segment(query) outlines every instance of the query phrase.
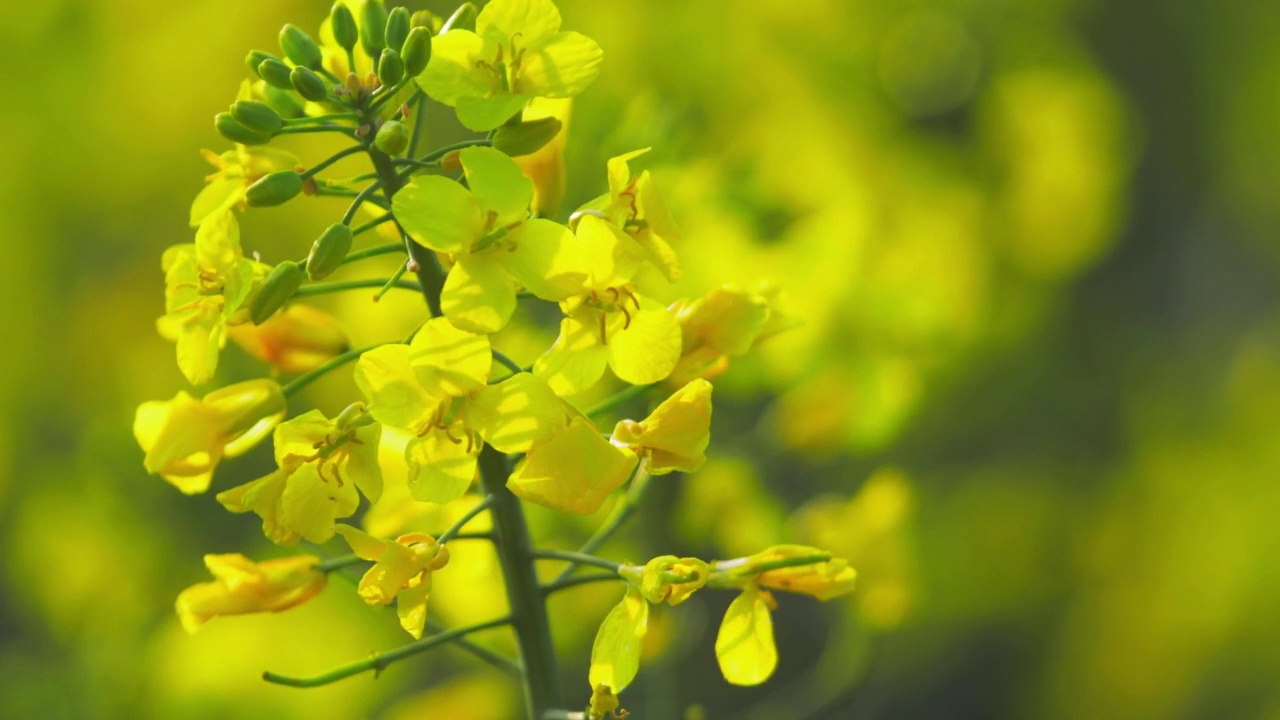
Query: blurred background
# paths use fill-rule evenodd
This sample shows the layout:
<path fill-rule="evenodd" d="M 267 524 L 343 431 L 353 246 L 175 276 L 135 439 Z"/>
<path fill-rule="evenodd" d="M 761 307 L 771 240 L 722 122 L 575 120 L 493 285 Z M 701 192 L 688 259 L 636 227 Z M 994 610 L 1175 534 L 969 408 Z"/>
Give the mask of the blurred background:
<path fill-rule="evenodd" d="M 677 609 L 656 608 L 640 677 L 623 698 L 637 718 L 1280 718 L 1280 445 L 1276 437 L 1280 390 L 1280 4 L 1233 0 L 1150 3 L 1137 0 L 765 0 L 560 2 L 566 25 L 598 40 L 607 53 L 601 79 L 575 102 L 568 143 L 567 209 L 604 191 L 604 160 L 642 146 L 681 226 L 684 277 L 663 300 L 695 296 L 721 283 L 772 282 L 804 325 L 737 361 L 718 383 L 711 461 L 696 475 L 658 479 L 643 514 L 604 554 L 638 561 L 665 552 L 727 558 L 785 540 L 818 544 L 848 557 L 860 573 L 857 593 L 829 604 L 783 596 L 774 618 L 781 659 L 775 679 L 760 688 L 731 688 L 717 673 L 714 629 L 731 596 L 704 591 Z M 188 637 L 171 609 L 180 589 L 206 579 L 201 554 L 240 551 L 258 559 L 290 554 L 263 539 L 256 517 L 228 515 L 209 495 L 188 497 L 146 472 L 130 429 L 135 406 L 186 387 L 153 321 L 163 312 L 162 249 L 191 239 L 187 209 L 211 171 L 198 150 L 230 150 L 210 121 L 235 98 L 249 48 L 272 50 L 283 22 L 317 30 L 329 6 L 318 0 L 54 0 L 0 3 L 0 56 L 10 69 L 0 115 L 3 341 L 0 363 L 0 718 L 511 718 L 517 689 L 471 657 L 449 649 L 307 692 L 263 684 L 262 669 L 307 676 L 405 642 L 392 611 L 363 605 L 344 581 L 291 613 L 218 620 Z M 312 198 L 243 217 L 244 245 L 270 262 L 301 255 L 344 205 Z M 487 548 L 460 548 L 438 579 L 431 613 L 447 625 L 503 611 Z M 618 591 L 591 585 L 553 601 L 567 696 L 586 702 L 589 641 Z M 321 303 L 347 321 L 354 344 L 401 336 L 421 318 L 420 297 L 354 295 Z M 365 519 L 382 530 L 440 526 L 452 509 L 407 505 Z M 531 518 L 541 542 L 570 549 L 593 525 L 537 511 Z M 504 340 L 520 362 L 531 361 L 553 332 L 531 313 Z M 310 388 L 300 407 L 340 408 L 354 397 L 348 372 Z M 271 469 L 263 448 L 219 471 L 221 490 Z M 219 381 L 267 375 L 266 367 L 229 345 Z M 283 144 L 312 164 L 337 147 L 298 139 Z M 460 137 L 438 106 L 428 148 Z"/>

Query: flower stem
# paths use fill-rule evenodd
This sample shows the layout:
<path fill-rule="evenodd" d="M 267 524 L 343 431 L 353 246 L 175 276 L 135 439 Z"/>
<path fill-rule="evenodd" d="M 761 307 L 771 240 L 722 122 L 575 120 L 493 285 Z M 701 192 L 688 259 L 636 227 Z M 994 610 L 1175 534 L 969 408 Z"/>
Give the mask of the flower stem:
<path fill-rule="evenodd" d="M 493 502 L 491 497 L 486 497 L 451 526 L 442 533 L 436 541 L 442 545 L 458 535 L 465 525 L 481 513 L 490 508 Z"/>
<path fill-rule="evenodd" d="M 404 252 L 405 248 L 402 243 L 389 243 L 349 253 L 343 261 L 343 265 L 372 257 L 400 252 Z"/>
<path fill-rule="evenodd" d="M 316 567 L 317 570 L 326 574 L 365 561 L 355 554 L 350 554 L 333 558 L 320 562 Z"/>
<path fill-rule="evenodd" d="M 349 664 L 319 675 L 305 678 L 299 678 L 264 672 L 263 679 L 271 683 L 303 688 L 323 686 L 372 669 L 377 674 L 394 662 L 472 633 L 512 623 L 512 618 L 504 617 L 499 619 L 442 632 L 384 653 L 378 653 L 365 660 Z"/>
<path fill-rule="evenodd" d="M 287 397 L 297 392 L 329 372 L 358 358 L 364 353 L 381 345 L 381 344 L 350 350 L 332 359 L 320 366 L 294 379 L 282 387 L 282 393 Z"/>
<path fill-rule="evenodd" d="M 575 563 L 579 565 L 589 565 L 612 571 L 616 574 L 621 567 L 621 564 L 606 560 L 592 555 L 576 552 L 546 549 L 533 551 L 532 555 L 539 559 L 563 560 Z"/>
<path fill-rule="evenodd" d="M 644 394 L 648 390 L 655 386 L 652 384 L 647 385 L 636 385 L 629 387 L 602 401 L 585 412 L 590 418 L 608 411 Z"/>
<path fill-rule="evenodd" d="M 375 288 L 380 289 L 386 287 L 417 291 L 421 288 L 411 280 L 382 279 L 374 278 L 368 279 L 312 284 L 302 286 L 295 293 L 295 297 L 301 297 L 331 293 L 354 289 Z"/>
<path fill-rule="evenodd" d="M 624 580 L 617 573 L 598 573 L 596 574 L 584 575 L 563 579 L 559 579 L 543 586 L 542 589 L 544 595 L 549 595 L 558 591 L 584 584 L 606 581 L 613 581 Z"/>
<path fill-rule="evenodd" d="M 547 710 L 561 704 L 557 664 L 544 597 L 538 581 L 534 564 L 535 553 L 520 502 L 506 486 L 509 471 L 508 458 L 486 444 L 480 455 L 479 470 L 484 489 L 492 501 L 493 535 L 502 568 L 505 586 L 525 674 L 526 718 L 536 720 Z"/>
<path fill-rule="evenodd" d="M 639 468 L 626 493 L 622 495 L 603 525 L 579 548 L 578 553 L 591 554 L 605 543 L 615 532 L 621 528 L 637 509 L 649 482 L 650 476 L 645 468 Z M 552 586 L 565 580 L 580 566 L 577 562 L 571 562 L 553 581 Z"/>

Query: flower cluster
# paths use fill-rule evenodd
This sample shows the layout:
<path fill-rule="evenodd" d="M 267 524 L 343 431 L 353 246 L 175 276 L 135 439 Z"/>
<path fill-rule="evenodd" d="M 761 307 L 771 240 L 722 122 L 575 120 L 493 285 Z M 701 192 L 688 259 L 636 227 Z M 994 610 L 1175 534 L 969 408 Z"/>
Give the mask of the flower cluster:
<path fill-rule="evenodd" d="M 524 501 L 566 513 L 591 516 L 632 478 L 694 472 L 703 465 L 710 435 L 713 378 L 755 343 L 785 327 L 769 295 L 725 287 L 668 306 L 654 299 L 680 277 L 679 232 L 652 173 L 634 167 L 646 150 L 622 154 L 606 163 L 607 191 L 557 222 L 567 102 L 597 76 L 603 53 L 593 40 L 566 30 L 551 0 L 492 0 L 477 15 L 469 3 L 448 19 L 384 7 L 380 0 L 336 4 L 316 40 L 290 24 L 280 34 L 281 57 L 256 50 L 247 58 L 253 77 L 214 124 L 236 147 L 207 157 L 218 169 L 191 207 L 195 240 L 164 253 L 165 312 L 157 327 L 177 345 L 178 367 L 194 386 L 213 381 L 228 337 L 278 377 L 233 383 L 197 398 L 186 393 L 140 406 L 134 428 L 148 468 L 190 494 L 208 490 L 218 463 L 272 437 L 276 469 L 215 496 L 228 511 L 258 515 L 265 536 L 278 545 L 323 544 L 340 534 L 355 555 L 325 564 L 308 555 L 256 563 L 234 554 L 205 558 L 218 582 L 195 586 L 179 596 L 178 613 L 191 631 L 213 616 L 286 609 L 320 592 L 327 573 L 348 564 L 372 563 L 358 585 L 359 596 L 371 605 L 396 605 L 401 627 L 416 639 L 423 635 L 434 574 L 446 569 L 458 525 L 436 536 L 418 532 L 382 539 L 345 522 L 382 496 L 386 462 L 402 463 L 409 497 L 425 503 L 450 503 L 471 496 L 476 513 L 490 508 L 511 604 L 543 602 L 543 592 L 521 595 L 519 571 L 538 558 L 521 520 L 512 526 L 497 510 Z M 774 666 L 768 589 L 790 590 L 826 599 L 851 590 L 853 571 L 818 550 L 786 546 L 726 563 L 663 555 L 642 567 L 618 566 L 630 589 L 599 629 L 590 675 L 592 717 L 617 710 L 617 696 L 635 675 L 650 603 L 680 604 L 702 587 L 740 589 L 722 627 L 716 649 L 726 678 L 741 685 L 764 681 Z M 307 257 L 269 265 L 243 252 L 237 213 L 285 203 L 301 195 L 351 197 L 351 208 L 316 239 Z M 410 338 L 352 351 L 338 322 L 299 299 L 359 287 L 421 291 L 430 312 Z M 559 315 L 559 336 L 528 367 L 512 362 L 497 346 L 521 303 L 542 302 Z M 287 402 L 313 379 L 346 366 L 360 393 L 333 417 L 314 408 L 287 418 Z M 488 134 L 421 154 L 420 107 L 427 97 L 455 108 L 462 127 Z M 581 399 L 610 376 L 630 386 L 603 407 L 620 408 L 641 395 L 657 403 L 604 431 Z M 327 132 L 349 140 L 350 147 L 309 168 L 285 151 L 265 147 L 274 137 Z M 401 270 L 390 279 L 321 281 L 371 256 L 402 254 Z M 371 161 L 372 173 L 344 181 L 320 177 L 333 162 L 358 153 Z M 399 460 L 379 452 L 387 433 L 409 438 Z M 485 452 L 503 454 L 501 478 L 484 469 Z M 353 250 L 364 233 L 397 241 Z"/>

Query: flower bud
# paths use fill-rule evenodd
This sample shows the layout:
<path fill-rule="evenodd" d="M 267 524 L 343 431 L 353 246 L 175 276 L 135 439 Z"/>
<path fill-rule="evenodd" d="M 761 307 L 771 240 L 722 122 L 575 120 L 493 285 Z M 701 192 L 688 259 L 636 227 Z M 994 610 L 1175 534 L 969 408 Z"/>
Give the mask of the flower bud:
<path fill-rule="evenodd" d="M 269 85 L 284 90 L 292 90 L 293 88 L 290 78 L 290 67 L 280 60 L 272 57 L 262 61 L 259 65 L 257 71 L 259 76 Z"/>
<path fill-rule="evenodd" d="M 215 128 L 223 137 L 234 142 L 246 145 L 258 145 L 267 143 L 272 139 L 270 135 L 257 132 L 246 127 L 230 113 L 218 113 L 215 117 Z"/>
<path fill-rule="evenodd" d="M 269 53 L 259 50 L 254 50 L 249 52 L 246 58 L 246 64 L 251 72 L 260 77 L 259 68 L 262 62 L 271 59 L 279 60 Z"/>
<path fill-rule="evenodd" d="M 411 20 L 409 10 L 401 5 L 393 9 L 388 16 L 385 28 L 384 38 L 385 48 L 399 51 L 402 47 L 410 30 Z"/>
<path fill-rule="evenodd" d="M 346 50 L 352 50 L 355 46 L 359 39 L 359 29 L 351 12 L 343 3 L 338 2 L 333 5 L 330 16 L 331 28 L 335 41 Z"/>
<path fill-rule="evenodd" d="M 247 188 L 245 198 L 248 205 L 252 207 L 267 207 L 276 206 L 284 203 L 296 196 L 302 191 L 304 183 L 303 178 L 292 169 L 276 171 L 266 175 Z"/>
<path fill-rule="evenodd" d="M 328 88 L 323 79 L 308 68 L 299 66 L 292 69 L 290 77 L 292 87 L 305 99 L 315 102 L 325 102 L 329 100 L 328 93 Z"/>
<path fill-rule="evenodd" d="M 378 57 L 382 49 L 386 47 L 385 36 L 388 14 L 382 0 L 366 0 L 361 11 L 362 15 L 361 19 L 360 38 L 363 49 L 372 58 Z"/>
<path fill-rule="evenodd" d="M 267 84 L 264 89 L 264 99 L 267 104 L 285 118 L 297 118 L 304 115 L 304 108 L 294 93 Z"/>
<path fill-rule="evenodd" d="M 378 74 L 379 80 L 385 87 L 393 87 L 403 79 L 405 67 L 402 59 L 398 52 L 387 47 L 382 52 L 378 65 Z"/>
<path fill-rule="evenodd" d="M 322 54 L 320 48 L 310 36 L 295 25 L 286 24 L 279 34 L 279 44 L 286 57 L 298 66 L 317 68 L 321 66 L 322 60 Z"/>
<path fill-rule="evenodd" d="M 307 276 L 312 280 L 319 280 L 329 275 L 340 266 L 352 247 L 354 236 L 349 226 L 337 223 L 328 227 L 313 244 L 306 265 Z"/>
<path fill-rule="evenodd" d="M 527 155 L 539 150 L 558 134 L 562 126 L 561 120 L 554 117 L 545 117 L 529 121 L 525 121 L 501 126 L 493 133 L 493 147 L 512 157 Z"/>
<path fill-rule="evenodd" d="M 401 154 L 408 146 L 410 140 L 408 128 L 402 123 L 397 121 L 386 121 L 375 135 L 375 146 L 384 153 L 394 156 Z"/>
<path fill-rule="evenodd" d="M 319 558 L 307 555 L 255 563 L 241 554 L 205 555 L 204 561 L 215 581 L 190 586 L 179 595 L 175 608 L 185 630 L 190 634 L 214 617 L 264 612 L 281 612 L 308 600 L 323 590 L 327 582 L 327 574 L 318 569 Z"/>
<path fill-rule="evenodd" d="M 401 50 L 401 55 L 404 62 L 406 74 L 411 77 L 415 77 L 424 71 L 429 61 L 431 54 L 431 31 L 425 27 L 415 27 L 410 30 Z"/>
<path fill-rule="evenodd" d="M 305 274 L 300 264 L 292 261 L 285 261 L 276 266 L 267 276 L 252 303 L 250 316 L 253 324 L 260 324 L 269 318 L 293 297 L 305 278 Z"/>
<path fill-rule="evenodd" d="M 283 126 L 284 122 L 279 113 L 268 105 L 257 101 L 241 100 L 232 105 L 231 112 L 235 119 L 251 131 L 274 136 Z"/>

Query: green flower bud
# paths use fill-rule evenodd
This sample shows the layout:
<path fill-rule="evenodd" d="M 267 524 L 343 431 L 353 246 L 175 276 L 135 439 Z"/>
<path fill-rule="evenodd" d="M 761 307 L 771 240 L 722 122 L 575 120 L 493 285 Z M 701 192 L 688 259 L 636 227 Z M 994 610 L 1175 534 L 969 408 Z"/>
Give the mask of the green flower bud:
<path fill-rule="evenodd" d="M 268 143 L 271 139 L 271 135 L 257 132 L 246 127 L 230 113 L 220 113 L 215 116 L 215 128 L 223 137 L 234 142 L 249 145 L 258 145 Z"/>
<path fill-rule="evenodd" d="M 411 21 L 410 14 L 407 8 L 401 6 L 393 9 L 387 19 L 384 36 L 385 47 L 399 51 L 402 47 L 411 27 Z"/>
<path fill-rule="evenodd" d="M 279 59 L 274 56 L 264 51 L 254 50 L 249 52 L 246 58 L 246 64 L 251 72 L 260 77 L 261 77 L 258 69 L 262 62 L 269 59 Z"/>
<path fill-rule="evenodd" d="M 424 71 L 429 61 L 431 54 L 431 46 L 432 31 L 425 27 L 414 27 L 409 33 L 402 47 L 401 54 L 405 67 L 406 74 L 411 77 L 416 77 Z"/>
<path fill-rule="evenodd" d="M 303 98 L 315 102 L 325 102 L 329 100 L 327 85 L 321 77 L 308 68 L 300 66 L 293 68 L 290 77 L 292 86 Z"/>
<path fill-rule="evenodd" d="M 333 5 L 330 16 L 331 28 L 335 41 L 342 47 L 347 50 L 353 49 L 359 40 L 359 29 L 351 12 L 343 3 L 338 2 Z"/>
<path fill-rule="evenodd" d="M 299 101 L 295 93 L 267 85 L 264 91 L 265 102 L 285 118 L 300 118 L 304 113 L 303 105 Z"/>
<path fill-rule="evenodd" d="M 283 119 L 279 113 L 267 104 L 255 101 L 241 100 L 232 105 L 231 112 L 235 119 L 252 131 L 269 135 L 275 135 L 284 125 Z"/>
<path fill-rule="evenodd" d="M 375 146 L 384 153 L 394 156 L 401 154 L 407 148 L 410 138 L 408 129 L 403 123 L 396 121 L 386 121 L 379 129 L 375 138 Z"/>
<path fill-rule="evenodd" d="M 303 190 L 304 180 L 295 170 L 280 170 L 266 175 L 247 188 L 245 198 L 248 205 L 254 207 L 269 207 L 283 204 L 299 194 Z"/>
<path fill-rule="evenodd" d="M 340 266 L 352 247 L 354 236 L 349 226 L 338 223 L 328 227 L 313 244 L 306 263 L 306 273 L 311 280 L 319 280 L 329 275 Z"/>
<path fill-rule="evenodd" d="M 411 18 L 411 27 L 423 27 L 432 31 L 433 33 L 437 32 L 443 23 L 443 19 L 428 10 L 420 10 L 412 13 Z"/>
<path fill-rule="evenodd" d="M 508 155 L 514 157 L 533 153 L 548 143 L 560 131 L 562 124 L 558 118 L 546 117 L 533 120 L 503 125 L 496 129 L 493 135 L 493 147 Z"/>
<path fill-rule="evenodd" d="M 299 262 L 287 261 L 276 266 L 267 276 L 252 303 L 250 311 L 250 318 L 255 325 L 260 324 L 269 318 L 285 304 L 296 292 L 303 282 L 305 275 Z"/>
<path fill-rule="evenodd" d="M 366 0 L 362 9 L 360 36 L 362 47 L 371 58 L 377 58 L 385 45 L 385 33 L 388 15 L 382 0 Z"/>
<path fill-rule="evenodd" d="M 293 90 L 290 78 L 291 68 L 280 60 L 275 58 L 268 58 L 258 65 L 258 75 L 268 84 L 282 90 Z"/>
<path fill-rule="evenodd" d="M 320 48 L 310 36 L 295 25 L 286 24 L 280 33 L 279 40 L 280 46 L 286 57 L 298 66 L 313 68 L 320 68 L 322 61 L 322 54 Z"/>
<path fill-rule="evenodd" d="M 403 61 L 398 53 L 390 48 L 385 48 L 382 53 L 378 65 L 378 76 L 381 83 L 385 86 L 391 87 L 399 83 L 404 76 L 405 66 Z"/>

